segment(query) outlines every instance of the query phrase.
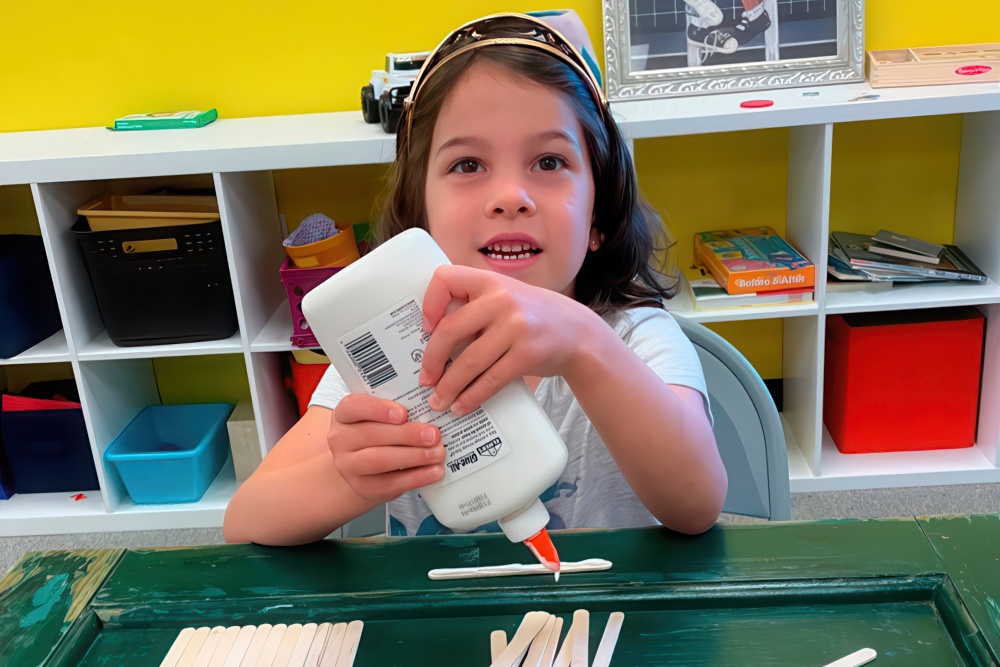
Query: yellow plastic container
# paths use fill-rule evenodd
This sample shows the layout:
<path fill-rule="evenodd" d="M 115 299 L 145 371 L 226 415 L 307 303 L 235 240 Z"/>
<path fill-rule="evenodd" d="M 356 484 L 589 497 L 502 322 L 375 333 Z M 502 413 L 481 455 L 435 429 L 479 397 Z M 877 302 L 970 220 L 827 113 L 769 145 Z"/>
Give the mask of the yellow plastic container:
<path fill-rule="evenodd" d="M 353 226 L 349 224 L 337 224 L 340 233 L 319 241 L 309 244 L 297 246 L 285 246 L 286 252 L 297 268 L 310 268 L 323 266 L 344 267 L 361 257 L 356 243 Z"/>
<path fill-rule="evenodd" d="M 330 359 L 324 354 L 310 350 L 292 350 L 292 354 L 294 358 L 298 363 L 307 365 L 328 364 L 330 363 Z"/>
<path fill-rule="evenodd" d="M 216 196 L 164 195 L 109 195 L 90 202 L 78 209 L 77 213 L 87 218 L 91 231 L 110 231 L 126 229 L 136 229 L 204 223 L 219 220 L 220 216 Z"/>

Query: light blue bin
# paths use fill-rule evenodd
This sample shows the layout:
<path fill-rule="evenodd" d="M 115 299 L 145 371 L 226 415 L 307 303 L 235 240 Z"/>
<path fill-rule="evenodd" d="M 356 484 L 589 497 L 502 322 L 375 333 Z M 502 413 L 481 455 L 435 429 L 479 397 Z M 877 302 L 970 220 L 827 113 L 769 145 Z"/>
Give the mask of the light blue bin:
<path fill-rule="evenodd" d="M 153 405 L 142 410 L 105 451 L 104 458 L 116 467 L 133 502 L 140 504 L 185 503 L 199 501 L 228 458 L 229 446 L 227 421 L 235 406 L 229 403 L 182 405 Z"/>

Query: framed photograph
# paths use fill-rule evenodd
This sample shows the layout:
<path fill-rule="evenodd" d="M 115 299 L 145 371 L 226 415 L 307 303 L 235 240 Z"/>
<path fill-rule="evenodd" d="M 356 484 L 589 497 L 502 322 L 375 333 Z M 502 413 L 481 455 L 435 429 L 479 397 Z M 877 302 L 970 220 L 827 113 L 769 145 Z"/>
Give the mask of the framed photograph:
<path fill-rule="evenodd" d="M 864 0 L 603 0 L 608 98 L 612 100 L 692 95 L 850 82 L 864 80 Z"/>

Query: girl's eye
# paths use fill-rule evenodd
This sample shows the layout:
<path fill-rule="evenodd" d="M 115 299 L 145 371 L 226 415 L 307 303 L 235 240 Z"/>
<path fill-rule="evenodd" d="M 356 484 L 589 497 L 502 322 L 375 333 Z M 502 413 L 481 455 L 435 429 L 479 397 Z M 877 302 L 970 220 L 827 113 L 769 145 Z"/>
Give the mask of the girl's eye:
<path fill-rule="evenodd" d="M 554 171 L 562 167 L 566 166 L 566 161 L 560 157 L 554 156 L 545 156 L 539 160 L 537 164 L 539 169 L 543 171 Z"/>
<path fill-rule="evenodd" d="M 464 159 L 457 162 L 453 165 L 451 170 L 461 173 L 474 173 L 480 170 L 481 167 L 478 161 L 471 159 Z"/>

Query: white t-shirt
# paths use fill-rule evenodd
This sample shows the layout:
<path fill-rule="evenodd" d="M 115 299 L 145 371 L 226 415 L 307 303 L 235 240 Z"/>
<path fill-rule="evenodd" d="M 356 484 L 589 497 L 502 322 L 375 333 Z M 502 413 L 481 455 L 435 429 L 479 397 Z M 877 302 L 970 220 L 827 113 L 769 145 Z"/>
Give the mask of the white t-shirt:
<path fill-rule="evenodd" d="M 626 481 L 593 425 L 561 376 L 542 379 L 534 394 L 566 444 L 569 452 L 568 464 L 560 477 L 541 497 L 550 514 L 549 529 L 574 528 L 617 528 L 656 525 L 657 521 L 645 508 Z M 641 307 L 623 311 L 613 327 L 626 343 L 665 383 L 693 387 L 703 395 L 706 411 L 709 404 L 703 372 L 694 347 L 668 312 L 657 307 Z M 390 535 L 418 535 L 449 534 L 453 531 L 439 523 L 414 490 L 388 503 Z M 309 404 L 332 409 L 349 390 L 332 365 L 324 375 Z M 500 532 L 497 522 L 478 527 L 472 532 Z"/>

